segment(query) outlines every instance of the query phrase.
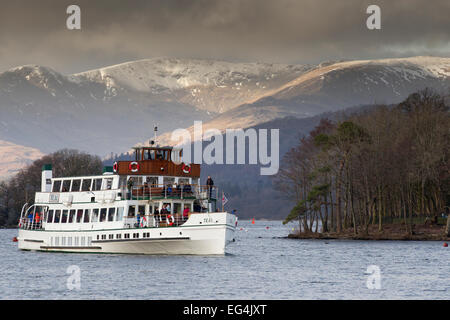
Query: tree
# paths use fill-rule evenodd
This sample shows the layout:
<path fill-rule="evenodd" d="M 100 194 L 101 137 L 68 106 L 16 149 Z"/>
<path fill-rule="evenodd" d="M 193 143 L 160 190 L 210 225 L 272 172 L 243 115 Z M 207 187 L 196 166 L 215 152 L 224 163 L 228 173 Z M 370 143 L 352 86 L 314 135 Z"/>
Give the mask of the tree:
<path fill-rule="evenodd" d="M 33 204 L 35 192 L 40 191 L 41 185 L 41 174 L 43 165 L 48 164 L 52 164 L 54 177 L 63 176 L 96 175 L 101 174 L 103 166 L 100 157 L 87 154 L 76 150 L 65 149 L 45 156 L 35 161 L 30 165 L 23 169 L 8 181 L 0 184 L 0 221 L 1 225 L 5 225 L 12 226 L 16 224 L 22 207 L 25 203 Z"/>

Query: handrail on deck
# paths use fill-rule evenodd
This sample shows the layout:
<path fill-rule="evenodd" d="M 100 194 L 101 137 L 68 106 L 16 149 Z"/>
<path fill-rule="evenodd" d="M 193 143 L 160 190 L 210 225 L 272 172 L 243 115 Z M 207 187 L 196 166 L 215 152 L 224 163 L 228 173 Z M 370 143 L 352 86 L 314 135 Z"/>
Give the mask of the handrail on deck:
<path fill-rule="evenodd" d="M 174 185 L 170 184 L 164 185 L 153 184 L 151 185 L 145 184 L 143 185 L 128 187 L 122 186 L 122 190 L 126 190 L 128 194 L 127 199 L 138 200 L 168 199 L 194 199 L 215 201 L 218 197 L 218 188 L 214 186 L 206 186 L 190 184 Z"/>
<path fill-rule="evenodd" d="M 130 216 L 124 217 L 124 228 L 139 228 L 162 227 L 174 227 L 183 225 L 189 218 L 195 212 L 190 212 L 187 216 L 180 214 L 165 213 Z"/>

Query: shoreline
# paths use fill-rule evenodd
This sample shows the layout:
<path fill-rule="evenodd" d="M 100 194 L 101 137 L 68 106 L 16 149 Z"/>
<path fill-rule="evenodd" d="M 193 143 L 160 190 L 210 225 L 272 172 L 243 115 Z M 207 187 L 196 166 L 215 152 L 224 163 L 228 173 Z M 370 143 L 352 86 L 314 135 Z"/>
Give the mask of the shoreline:
<path fill-rule="evenodd" d="M 390 224 L 386 225 L 383 225 L 383 230 L 379 233 L 377 224 L 369 226 L 368 234 L 359 233 L 355 235 L 353 229 L 348 229 L 344 230 L 339 234 L 335 232 L 320 233 L 306 232 L 289 234 L 286 238 L 291 239 L 304 239 L 327 240 L 362 240 L 385 241 L 450 241 L 450 237 L 445 236 L 445 226 L 439 225 L 413 225 L 413 234 L 409 234 L 406 230 L 404 224 Z"/>

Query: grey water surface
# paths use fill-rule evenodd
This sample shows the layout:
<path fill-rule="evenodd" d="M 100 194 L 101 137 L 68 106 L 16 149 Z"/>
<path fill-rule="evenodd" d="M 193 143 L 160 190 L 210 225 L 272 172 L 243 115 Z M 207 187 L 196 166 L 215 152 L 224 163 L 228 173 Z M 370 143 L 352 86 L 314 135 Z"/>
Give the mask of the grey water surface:
<path fill-rule="evenodd" d="M 394 241 L 295 240 L 284 238 L 293 226 L 284 226 L 278 221 L 258 221 L 253 225 L 248 221 L 240 221 L 236 233 L 236 241 L 227 248 L 227 254 L 223 256 L 158 256 L 49 253 L 20 251 L 12 240 L 18 230 L 0 230 L 0 299 L 7 299 L 184 299 L 205 300 L 228 299 L 450 299 L 450 248 L 444 248 L 442 242 Z M 376 266 L 381 273 L 375 282 L 369 266 Z M 79 282 L 73 282 L 74 268 L 79 270 Z M 374 283 L 379 283 L 379 289 L 372 288 Z"/>

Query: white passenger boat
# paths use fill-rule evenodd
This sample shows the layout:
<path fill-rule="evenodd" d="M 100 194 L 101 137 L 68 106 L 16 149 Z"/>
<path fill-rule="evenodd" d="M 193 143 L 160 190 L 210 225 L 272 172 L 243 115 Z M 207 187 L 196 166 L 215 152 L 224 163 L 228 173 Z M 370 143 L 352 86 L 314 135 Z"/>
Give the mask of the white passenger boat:
<path fill-rule="evenodd" d="M 33 206 L 24 205 L 19 222 L 18 249 L 58 252 L 91 253 L 156 254 L 184 254 L 205 255 L 224 254 L 227 244 L 233 241 L 237 220 L 236 216 L 219 209 L 220 200 L 218 189 L 213 186 L 201 186 L 200 181 L 200 164 L 178 164 L 172 161 L 172 153 L 179 152 L 169 147 L 151 147 L 135 147 L 135 161 L 117 161 L 113 167 L 105 167 L 103 175 L 96 176 L 68 177 L 53 177 L 51 165 L 44 165 L 42 172 L 42 191 L 36 193 Z"/>

